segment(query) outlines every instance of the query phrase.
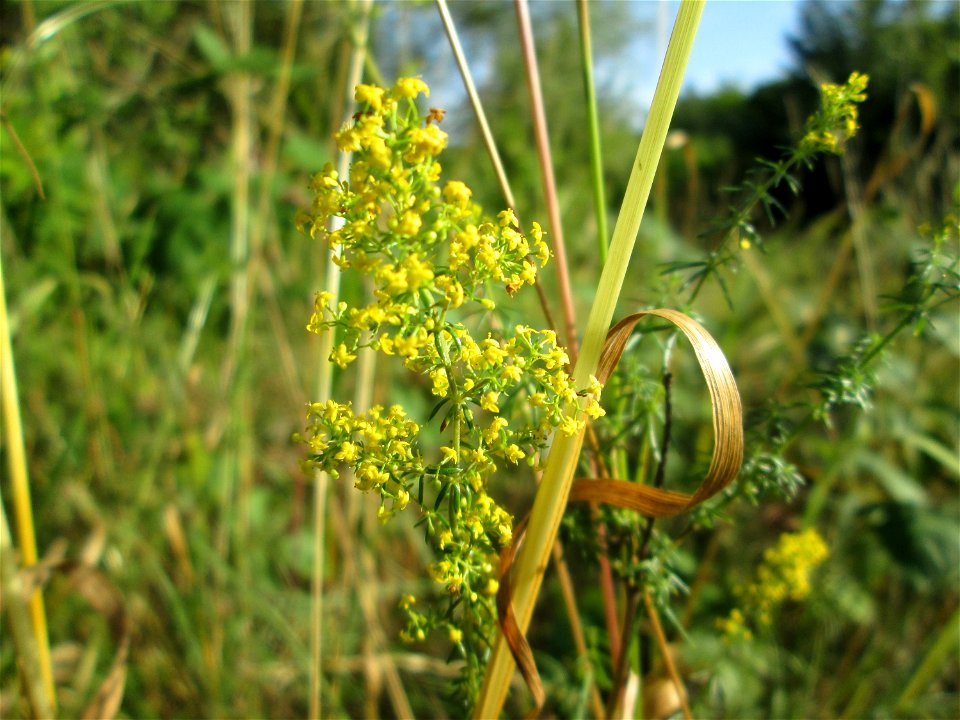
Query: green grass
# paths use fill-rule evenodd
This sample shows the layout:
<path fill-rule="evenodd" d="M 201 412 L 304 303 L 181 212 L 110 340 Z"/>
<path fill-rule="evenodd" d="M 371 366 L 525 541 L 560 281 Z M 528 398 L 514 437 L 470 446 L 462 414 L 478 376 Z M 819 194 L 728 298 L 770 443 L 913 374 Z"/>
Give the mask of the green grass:
<path fill-rule="evenodd" d="M 67 558 L 92 562 L 120 593 L 133 631 L 121 717 L 293 717 L 310 713 L 313 481 L 299 470 L 302 448 L 292 443 L 322 364 L 318 341 L 303 329 L 327 271 L 324 247 L 293 230 L 295 210 L 308 202 L 308 177 L 334 156 L 328 138 L 345 114 L 346 69 L 361 11 L 352 3 L 303 3 L 292 60 L 285 60 L 293 4 L 257 3 L 249 52 L 237 41 L 229 4 L 20 2 L 5 8 L 1 109 L 43 181 L 44 200 L 7 127 L 0 129 L 0 247 L 40 558 L 61 542 Z M 696 717 L 953 717 L 958 709 L 956 656 L 958 376 L 957 300 L 930 309 L 925 327 L 907 323 L 876 363 L 870 409 L 839 407 L 830 427 L 797 419 L 818 397 L 812 386 L 873 329 L 882 337 L 909 311 L 894 306 L 918 253 L 931 243 L 916 231 L 923 222 L 938 227 L 954 206 L 957 164 L 948 89 L 925 78 L 941 109 L 922 145 L 919 115 L 864 131 L 913 155 L 863 203 L 863 241 L 852 238 L 846 206 L 814 216 L 797 204 L 775 230 L 757 218 L 765 246 L 722 270 L 732 308 L 718 282 L 709 280 L 691 307 L 719 341 L 733 366 L 747 413 L 747 451 L 769 442 L 772 424 L 760 412 L 773 400 L 789 422 L 784 456 L 807 481 L 795 499 L 736 500 L 714 524 L 658 523 L 667 537 L 683 536 L 668 568 L 692 590 L 669 601 L 684 635 L 660 612 Z M 353 488 L 330 484 L 324 550 L 322 714 L 328 716 L 456 715 L 446 698 L 448 643 L 441 637 L 411 647 L 398 642 L 400 595 L 428 593 L 427 553 L 411 521 L 382 526 Z M 585 318 L 600 272 L 582 91 L 572 74 L 575 9 L 532 6 L 575 306 Z M 701 204 L 689 208 L 691 176 L 671 161 L 660 208 L 641 225 L 620 310 L 684 305 L 683 275 L 660 275 L 662 263 L 703 259 L 717 238 L 677 230 L 725 215 L 727 200 L 700 186 Z M 496 48 L 493 83 L 480 91 L 525 223 L 545 216 L 525 103 L 510 93 L 521 73 L 512 16 L 452 5 L 468 57 L 485 43 Z M 832 551 L 805 602 L 785 605 L 779 623 L 745 647 L 725 646 L 714 626 L 779 534 L 816 526 Z M 117 647 L 107 623 L 60 574 L 44 590 L 61 717 L 79 716 L 105 677 Z M 449 61 L 434 7 L 374 5 L 368 75 L 425 74 Z M 553 714 L 571 718 L 589 694 L 551 570 L 529 632 Z M 691 356 L 675 352 L 674 428 L 667 487 L 690 489 L 710 454 L 709 405 Z M 615 442 L 620 463 L 633 475 L 644 459 L 652 474 L 662 404 L 660 335 L 650 334 L 635 357 L 636 416 L 646 422 Z M 564 523 L 564 541 L 594 671 L 605 694 L 612 669 L 596 565 L 579 523 Z M 466 179 L 489 210 L 503 202 L 466 104 L 446 109 L 454 142 L 444 160 L 445 176 Z M 618 206 L 630 171 L 621 148 L 637 144 L 630 113 L 598 86 L 608 204 Z M 400 368 L 377 366 L 372 397 L 426 416 L 428 392 Z M 28 717 L 6 613 L 0 650 L 0 716 Z M 590 11 L 595 53 L 606 63 L 617 57 L 617 9 Z M 531 476 L 504 476 L 501 497 L 518 517 L 529 508 L 535 490 Z M 706 177 L 715 178 L 718 140 L 690 133 Z M 661 672 L 653 640 L 646 634 L 638 647 L 650 681 Z M 249 114 L 228 92 L 242 73 L 250 77 Z M 337 373 L 332 390 L 341 401 L 354 397 L 355 378 Z M 634 517 L 605 515 L 611 534 L 636 532 Z M 865 188 L 876 158 L 860 156 L 851 173 Z M 508 322 L 541 317 L 532 303 L 509 309 Z M 896 82 L 870 67 L 848 67 L 873 74 L 878 96 Z M 527 709 L 525 691 L 517 689 L 506 706 L 511 714 Z M 876 293 L 863 297 L 863 262 L 870 263 Z M 843 183 L 841 165 L 828 159 L 826 177 Z M 6 473 L 0 488 L 8 514 L 13 491 Z M 273 97 L 288 68 L 289 92 Z M 386 31 L 407 26 L 410 42 Z M 3 433 L 4 468 L 13 441 Z M 889 95 L 913 108 L 914 95 Z M 943 248 L 957 256 L 956 233 Z"/>

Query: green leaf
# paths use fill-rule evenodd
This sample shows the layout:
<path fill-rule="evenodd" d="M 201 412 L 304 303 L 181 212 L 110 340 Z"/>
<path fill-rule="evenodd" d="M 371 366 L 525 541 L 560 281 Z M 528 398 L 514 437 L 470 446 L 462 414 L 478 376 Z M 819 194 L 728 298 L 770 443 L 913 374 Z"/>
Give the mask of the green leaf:
<path fill-rule="evenodd" d="M 930 436 L 912 432 L 908 430 L 904 432 L 901 437 L 904 443 L 909 446 L 921 451 L 939 463 L 955 478 L 960 478 L 960 462 L 955 451 L 951 450 Z"/>
<path fill-rule="evenodd" d="M 915 505 L 925 505 L 929 502 L 925 488 L 914 478 L 873 451 L 864 449 L 857 453 L 855 461 L 856 465 L 870 473 L 878 482 L 892 499 L 899 503 Z"/>
<path fill-rule="evenodd" d="M 194 38 L 200 51 L 214 69 L 221 72 L 226 70 L 231 66 L 232 54 L 221 37 L 207 26 L 198 24 L 194 29 Z"/>

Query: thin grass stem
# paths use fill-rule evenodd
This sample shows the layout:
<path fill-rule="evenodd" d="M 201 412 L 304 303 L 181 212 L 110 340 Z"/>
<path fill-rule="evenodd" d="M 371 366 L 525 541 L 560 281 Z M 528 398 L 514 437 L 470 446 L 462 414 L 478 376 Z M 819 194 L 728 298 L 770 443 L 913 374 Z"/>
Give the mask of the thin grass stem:
<path fill-rule="evenodd" d="M 851 147 L 847 149 L 840 157 L 845 197 L 851 222 L 850 231 L 855 251 L 864 313 L 868 328 L 872 331 L 876 329 L 879 310 L 877 303 L 876 278 L 869 244 L 866 236 L 867 214 L 864 201 L 864 193 L 858 176 L 854 168 L 855 165 Z"/>
<path fill-rule="evenodd" d="M 581 59 L 587 114 L 592 187 L 597 225 L 597 247 L 601 268 L 606 261 L 608 246 L 608 232 L 606 216 L 606 204 L 602 166 L 602 154 L 597 102 L 593 76 L 592 47 L 588 0 L 577 0 L 578 19 Z"/>
<path fill-rule="evenodd" d="M 257 210 L 250 228 L 250 250 L 260 292 L 266 301 L 266 308 L 271 320 L 270 324 L 276 339 L 277 352 L 281 361 L 281 367 L 291 393 L 291 398 L 297 401 L 303 401 L 303 390 L 298 375 L 293 351 L 285 329 L 276 293 L 276 285 L 263 258 L 263 245 L 270 241 L 272 254 L 280 255 L 275 231 L 268 234 L 268 228 L 274 228 L 272 209 L 272 191 L 276 174 L 293 63 L 296 51 L 303 6 L 303 0 L 291 0 L 287 8 L 280 52 L 281 61 L 277 79 L 267 112 L 267 136 L 261 170 Z"/>
<path fill-rule="evenodd" d="M 323 604 L 323 580 L 325 564 L 326 500 L 329 478 L 325 472 L 317 471 L 314 476 L 314 560 L 312 576 L 310 716 L 311 720 L 319 720 L 322 710 L 322 698 L 321 694 L 323 649 L 322 634 Z M 344 122 L 348 121 L 353 108 L 353 89 L 360 81 L 365 61 L 370 12 L 373 0 L 360 0 L 350 6 L 359 8 L 360 16 L 356 29 L 344 91 L 347 96 Z M 316 400 L 323 403 L 331 397 L 333 367 L 329 360 L 335 338 L 334 328 L 328 328 L 320 337 L 320 360 L 317 379 Z M 327 252 L 326 290 L 333 294 L 335 304 L 339 298 L 340 280 L 339 268 L 332 260 L 333 252 Z M 349 154 L 341 153 L 339 171 L 341 176 L 347 176 L 349 168 Z"/>
<path fill-rule="evenodd" d="M 744 266 L 755 282 L 763 302 L 766 306 L 774 323 L 777 327 L 784 343 L 788 349 L 795 366 L 802 367 L 804 363 L 804 348 L 785 309 L 785 305 L 778 296 L 778 291 L 774 281 L 752 249 L 746 249 L 740 255 Z"/>
<path fill-rule="evenodd" d="M 445 0 L 435 0 L 466 90 L 479 125 L 482 137 L 507 206 L 517 212 L 515 199 L 481 102 L 478 94 L 454 24 Z M 556 330 L 556 325 L 542 284 L 538 282 L 534 286 L 548 327 Z"/>
<path fill-rule="evenodd" d="M 624 716 L 624 693 L 627 683 L 632 632 L 639 603 L 639 596 L 635 589 L 630 588 L 621 630 L 622 634 L 620 640 L 621 650 L 614 666 L 612 682 L 612 689 L 608 697 L 607 706 L 607 715 L 612 718 Z"/>
<path fill-rule="evenodd" d="M 937 675 L 943 671 L 950 664 L 949 657 L 956 659 L 960 635 L 960 610 L 956 610 L 948 621 L 940 630 L 928 651 L 899 696 L 894 706 L 894 713 L 898 715 L 908 715 L 911 701 L 923 692 Z"/>
<path fill-rule="evenodd" d="M 2 259 L 0 259 L 0 400 L 2 404 L 3 423 L 7 460 L 21 562 L 24 568 L 35 565 L 38 560 L 36 538 L 30 491 L 30 485 L 23 436 L 23 431 L 5 292 Z M 46 696 L 46 706 L 55 711 L 57 704 L 51 661 L 47 623 L 42 592 L 37 588 L 29 599 L 30 616 L 42 683 Z"/>
<path fill-rule="evenodd" d="M 595 716 L 601 720 L 605 717 L 602 700 L 594 680 L 595 675 L 590 661 L 581 623 L 572 579 L 563 552 L 559 538 L 554 544 L 552 552 L 555 567 L 560 584 L 566 610 L 571 626 L 571 631 L 578 654 L 587 665 L 589 675 L 588 682 L 589 701 Z"/>
<path fill-rule="evenodd" d="M 231 109 L 232 121 L 231 164 L 234 175 L 231 210 L 230 258 L 232 266 L 230 285 L 230 298 L 231 318 L 226 355 L 222 370 L 221 385 L 225 396 L 229 396 L 229 390 L 232 384 L 241 352 L 249 308 L 250 248 L 250 181 L 252 172 L 251 155 L 253 141 L 252 80 L 249 73 L 240 71 L 228 79 L 227 94 Z M 228 6 L 230 12 L 228 17 L 234 38 L 234 52 L 240 57 L 247 55 L 252 45 L 252 3 L 236 3 Z"/>
<path fill-rule="evenodd" d="M 575 363 L 579 345 L 562 225 L 557 195 L 549 137 L 533 34 L 527 0 L 515 0 L 515 4 L 534 127 L 536 145 L 546 206 L 552 235 L 552 245 L 555 257 L 555 265 L 564 323 L 564 339 L 571 361 Z"/>
<path fill-rule="evenodd" d="M 643 596 L 646 612 L 655 636 L 667 673 L 675 687 L 685 720 L 692 720 L 692 716 L 687 699 L 687 694 L 677 670 L 658 614 L 651 598 L 649 590 L 645 590 Z"/>
<path fill-rule="evenodd" d="M 445 0 L 436 0 L 436 4 L 469 98 L 480 128 L 484 143 L 494 169 L 500 187 L 509 208 L 516 209 L 516 203 L 489 125 L 466 59 L 454 24 Z"/>

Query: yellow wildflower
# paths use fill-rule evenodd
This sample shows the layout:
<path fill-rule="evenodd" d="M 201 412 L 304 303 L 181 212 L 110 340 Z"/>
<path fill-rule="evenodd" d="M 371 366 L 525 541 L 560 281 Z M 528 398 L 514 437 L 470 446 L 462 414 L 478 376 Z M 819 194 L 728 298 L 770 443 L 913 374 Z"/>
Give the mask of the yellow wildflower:
<path fill-rule="evenodd" d="M 341 368 L 346 368 L 349 363 L 356 359 L 356 355 L 349 352 L 347 347 L 344 343 L 340 343 L 337 347 L 331 354 L 329 360 L 337 365 Z"/>
<path fill-rule="evenodd" d="M 441 550 L 445 549 L 447 545 L 453 543 L 453 534 L 449 529 L 445 529 L 439 533 L 438 538 L 438 544 Z"/>
<path fill-rule="evenodd" d="M 409 609 L 416 601 L 416 597 L 410 594 L 404 594 L 401 598 L 399 602 L 399 607 L 405 610 Z"/>
<path fill-rule="evenodd" d="M 397 97 L 414 98 L 421 93 L 428 97 L 430 93 L 428 85 L 422 80 L 418 78 L 406 77 L 397 80 L 392 93 Z"/>
<path fill-rule="evenodd" d="M 355 94 L 355 100 L 359 103 L 366 104 L 373 110 L 378 112 L 382 109 L 384 89 L 373 85 L 361 84 L 356 87 Z"/>
<path fill-rule="evenodd" d="M 501 227 L 518 227 L 518 222 L 513 210 L 509 208 L 498 213 L 498 219 Z"/>
<path fill-rule="evenodd" d="M 425 284 L 433 280 L 434 276 L 430 264 L 421 259 L 420 255 L 414 254 L 405 259 L 403 264 L 407 274 L 407 281 L 411 289 L 415 291 Z"/>
<path fill-rule="evenodd" d="M 409 236 L 415 235 L 420 230 L 422 223 L 422 219 L 414 210 L 406 210 L 403 214 L 397 228 L 398 233 L 402 235 Z"/>
<path fill-rule="evenodd" d="M 499 413 L 499 408 L 497 404 L 497 400 L 499 393 L 490 391 L 482 396 L 480 405 L 484 409 L 493 414 Z"/>
<path fill-rule="evenodd" d="M 358 456 L 360 448 L 354 443 L 347 441 L 342 444 L 339 451 L 333 456 L 338 460 L 349 463 L 354 461 Z"/>
<path fill-rule="evenodd" d="M 506 448 L 505 457 L 515 465 L 521 459 L 525 457 L 525 453 L 519 449 L 519 447 L 515 444 L 511 444 Z"/>

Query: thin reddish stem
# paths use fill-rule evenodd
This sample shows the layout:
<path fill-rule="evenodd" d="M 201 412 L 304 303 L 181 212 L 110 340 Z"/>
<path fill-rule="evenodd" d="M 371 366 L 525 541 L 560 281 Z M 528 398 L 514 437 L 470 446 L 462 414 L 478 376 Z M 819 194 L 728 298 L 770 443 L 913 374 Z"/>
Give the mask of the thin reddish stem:
<path fill-rule="evenodd" d="M 549 138 L 527 0 L 516 0 L 516 9 L 534 125 L 535 136 L 547 210 L 552 235 L 557 277 L 564 321 L 564 339 L 572 364 L 576 359 L 578 345 L 574 309 L 554 176 L 552 158 L 549 145 Z"/>

